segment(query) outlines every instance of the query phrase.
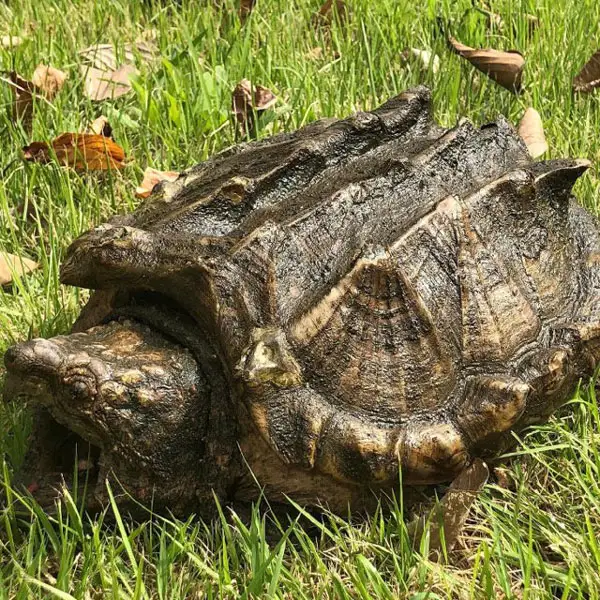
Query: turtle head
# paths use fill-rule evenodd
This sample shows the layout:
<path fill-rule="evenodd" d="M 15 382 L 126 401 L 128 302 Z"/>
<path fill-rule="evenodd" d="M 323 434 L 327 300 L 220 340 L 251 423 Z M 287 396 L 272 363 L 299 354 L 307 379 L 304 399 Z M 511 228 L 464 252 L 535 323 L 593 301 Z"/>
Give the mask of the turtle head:
<path fill-rule="evenodd" d="M 47 339 L 34 339 L 9 348 L 4 358 L 8 374 L 4 394 L 6 399 L 31 401 L 46 415 L 44 431 L 34 431 L 32 441 L 34 457 L 27 466 L 30 478 L 46 477 L 50 471 L 68 481 L 76 463 L 84 466 L 96 480 L 95 499 L 100 502 L 106 492 L 105 480 L 113 477 L 141 502 L 150 500 L 175 506 L 180 502 L 190 503 L 194 488 L 190 480 L 203 459 L 210 391 L 210 384 L 202 368 L 190 350 L 140 322 L 126 319 L 112 321 L 81 333 Z M 54 437 L 48 434 L 48 418 L 53 421 Z M 48 466 L 52 456 L 56 463 Z"/>

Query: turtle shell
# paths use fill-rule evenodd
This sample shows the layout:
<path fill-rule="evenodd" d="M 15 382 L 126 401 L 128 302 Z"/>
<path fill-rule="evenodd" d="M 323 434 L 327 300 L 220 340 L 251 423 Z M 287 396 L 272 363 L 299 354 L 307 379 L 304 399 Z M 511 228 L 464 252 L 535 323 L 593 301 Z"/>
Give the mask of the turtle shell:
<path fill-rule="evenodd" d="M 88 327 L 113 305 L 148 290 L 175 303 L 197 321 L 222 360 L 240 410 L 284 462 L 325 474 L 339 481 L 378 485 L 396 479 L 400 467 L 405 481 L 429 483 L 452 479 L 473 456 L 487 456 L 504 448 L 513 431 L 548 418 L 582 376 L 590 375 L 600 354 L 600 245 L 597 222 L 571 196 L 572 185 L 590 164 L 582 160 L 532 161 L 523 142 L 504 118 L 479 128 L 464 120 L 448 131 L 433 124 L 429 90 L 420 87 L 399 95 L 372 112 L 361 112 L 343 120 L 321 120 L 296 131 L 228 150 L 184 172 L 175 182 L 161 184 L 134 214 L 95 229 L 74 242 L 62 270 L 62 282 L 106 291 L 95 295 L 76 328 Z"/>

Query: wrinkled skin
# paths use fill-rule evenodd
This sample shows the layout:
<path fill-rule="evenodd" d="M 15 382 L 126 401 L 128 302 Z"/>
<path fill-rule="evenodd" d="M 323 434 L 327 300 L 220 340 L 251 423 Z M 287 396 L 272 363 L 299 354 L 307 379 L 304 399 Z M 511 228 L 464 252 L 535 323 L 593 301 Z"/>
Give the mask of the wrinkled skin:
<path fill-rule="evenodd" d="M 5 394 L 17 399 L 23 397 L 33 400 L 59 424 L 80 438 L 78 448 L 74 448 L 75 437 L 68 442 L 67 456 L 62 458 L 57 450 L 40 448 L 49 464 L 55 459 L 67 465 L 56 464 L 56 477 L 63 466 L 70 475 L 76 451 L 83 470 L 96 481 L 103 482 L 110 473 L 126 486 L 136 498 L 146 502 L 154 496 L 156 502 L 183 509 L 189 500 L 185 496 L 196 475 L 190 465 L 200 464 L 204 455 L 207 420 L 206 407 L 197 401 L 207 390 L 208 384 L 190 351 L 158 335 L 145 325 L 125 320 L 93 328 L 86 332 L 50 340 L 38 339 L 11 348 L 4 358 L 10 374 L 6 381 Z M 106 488 L 102 484 L 93 490 L 93 501 L 100 505 L 105 499 Z M 40 488 L 39 478 L 48 477 L 49 473 L 31 472 L 28 484 Z M 65 440 L 61 437 L 49 443 L 59 443 Z"/>
<path fill-rule="evenodd" d="M 26 342 L 9 349 L 4 359 L 8 373 L 4 395 L 9 400 L 26 399 L 38 407 L 29 454 L 18 476 L 42 501 L 51 502 L 62 479 L 70 486 L 75 460 L 88 484 L 88 507 L 101 507 L 106 501 L 106 480 L 125 488 L 118 501 L 132 506 L 138 501 L 181 514 L 210 512 L 214 494 L 222 500 L 254 500 L 263 488 L 273 500 L 288 496 L 307 504 L 325 503 L 338 512 L 371 506 L 379 493 L 392 491 L 401 475 L 405 485 L 450 482 L 476 458 L 493 457 L 511 444 L 512 432 L 545 420 L 567 397 L 580 378 L 591 376 L 600 356 L 600 238 L 597 220 L 577 205 L 570 188 L 590 164 L 580 159 L 532 162 L 522 141 L 503 119 L 478 129 L 465 122 L 446 132 L 432 123 L 428 91 L 417 87 L 375 110 L 340 121 L 321 121 L 295 132 L 227 151 L 183 174 L 176 182 L 162 185 L 134 214 L 120 217 L 81 236 L 71 245 L 61 271 L 62 283 L 97 289 L 68 336 Z"/>

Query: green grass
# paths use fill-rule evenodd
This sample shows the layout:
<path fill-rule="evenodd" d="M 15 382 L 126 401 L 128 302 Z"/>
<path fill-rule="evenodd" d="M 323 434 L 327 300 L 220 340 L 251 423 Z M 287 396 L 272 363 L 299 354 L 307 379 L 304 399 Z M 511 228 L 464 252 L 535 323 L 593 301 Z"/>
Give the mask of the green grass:
<path fill-rule="evenodd" d="M 551 157 L 586 157 L 600 165 L 600 93 L 574 97 L 570 89 L 572 77 L 599 46 L 600 3 L 593 0 L 501 0 L 492 9 L 503 17 L 504 29 L 491 28 L 467 0 L 415 2 L 388 0 L 347 0 L 352 14 L 345 26 L 335 22 L 329 33 L 310 24 L 321 0 L 260 0 L 250 19 L 241 27 L 233 1 L 131 2 L 124 0 L 23 0 L 0 4 L 0 33 L 25 36 L 26 42 L 13 50 L 0 50 L 1 68 L 29 76 L 40 61 L 70 72 L 67 84 L 54 103 L 36 102 L 32 136 L 10 120 L 11 91 L 1 85 L 0 138 L 0 250 L 39 260 L 41 268 L 0 293 L 0 353 L 12 342 L 32 336 L 49 336 L 67 331 L 87 297 L 84 292 L 59 286 L 58 266 L 70 241 L 93 224 L 137 206 L 133 192 L 145 166 L 180 170 L 237 141 L 229 104 L 232 87 L 244 77 L 273 89 L 280 99 L 275 111 L 259 121 L 258 137 L 294 128 L 322 116 L 341 116 L 370 107 L 419 82 L 434 89 L 435 117 L 447 127 L 464 115 L 479 124 L 503 114 L 515 124 L 528 106 L 536 106 L 544 122 Z M 414 545 L 407 533 L 402 501 L 384 503 L 385 509 L 366 520 L 347 521 L 327 514 L 322 521 L 306 517 L 277 518 L 264 501 L 243 517 L 225 509 L 221 520 L 211 523 L 157 518 L 134 524 L 107 506 L 105 517 L 91 519 L 77 509 L 77 498 L 67 497 L 56 516 L 46 516 L 33 501 L 10 488 L 11 471 L 22 461 L 27 432 L 27 410 L 22 406 L 0 405 L 1 482 L 11 502 L 0 514 L 0 598 L 277 598 L 600 598 L 600 418 L 593 386 L 577 392 L 567 408 L 547 425 L 527 431 L 508 463 L 512 488 L 489 484 L 478 499 L 457 551 L 438 564 L 427 560 L 427 534 Z M 19 148 L 33 140 L 47 140 L 63 132 L 81 130 L 101 112 L 110 118 L 116 139 L 133 161 L 123 172 L 79 174 L 56 166 L 22 163 Z M 99 41 L 117 44 L 155 36 L 162 60 L 138 79 L 132 95 L 97 105 L 84 98 L 77 51 Z M 453 33 L 468 45 L 520 49 L 527 58 L 524 93 L 517 97 L 503 90 L 447 50 L 435 21 L 439 15 L 452 24 Z M 406 46 L 431 49 L 440 56 L 439 73 L 404 66 L 399 54 Z M 598 176 L 594 169 L 577 184 L 576 192 L 583 205 L 598 211 Z M 537 15 L 540 24 L 530 37 L 526 14 Z M 313 47 L 323 47 L 322 59 L 305 58 Z"/>

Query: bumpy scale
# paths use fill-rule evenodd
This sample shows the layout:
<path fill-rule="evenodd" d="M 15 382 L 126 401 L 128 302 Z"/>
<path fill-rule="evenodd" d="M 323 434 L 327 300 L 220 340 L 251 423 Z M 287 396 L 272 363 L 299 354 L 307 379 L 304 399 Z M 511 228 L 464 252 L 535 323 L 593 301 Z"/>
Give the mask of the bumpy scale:
<path fill-rule="evenodd" d="M 429 91 L 418 87 L 391 100 L 378 109 L 342 120 L 321 120 L 299 130 L 221 153 L 158 188 L 134 214 L 118 218 L 80 237 L 71 246 L 61 272 L 62 282 L 97 290 L 74 327 L 76 334 L 21 344 L 7 351 L 7 397 L 33 397 L 40 406 L 36 437 L 23 472 L 39 486 L 45 474 L 67 471 L 57 463 L 41 464 L 39 455 L 55 454 L 57 432 L 71 431 L 79 450 L 86 449 L 98 474 L 91 502 L 102 503 L 106 478 L 115 477 L 136 498 L 181 512 L 206 508 L 213 491 L 225 499 L 255 499 L 263 485 L 273 497 L 291 496 L 304 503 L 326 502 L 335 510 L 367 505 L 374 489 L 391 489 L 397 482 L 427 484 L 452 480 L 473 458 L 494 455 L 510 444 L 511 432 L 544 420 L 568 395 L 580 377 L 590 376 L 600 355 L 600 241 L 597 221 L 572 198 L 571 187 L 588 166 L 585 160 L 556 160 L 533 163 L 514 129 L 503 119 L 478 129 L 465 120 L 447 131 L 432 122 Z"/>

